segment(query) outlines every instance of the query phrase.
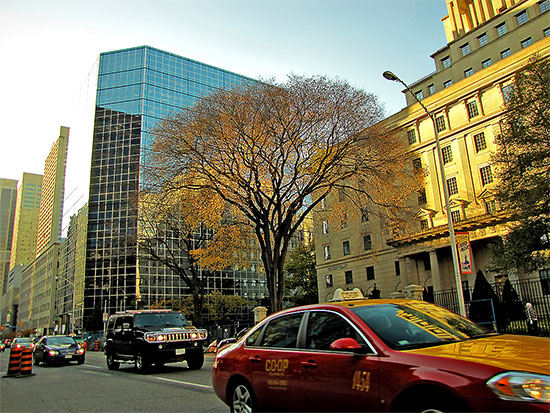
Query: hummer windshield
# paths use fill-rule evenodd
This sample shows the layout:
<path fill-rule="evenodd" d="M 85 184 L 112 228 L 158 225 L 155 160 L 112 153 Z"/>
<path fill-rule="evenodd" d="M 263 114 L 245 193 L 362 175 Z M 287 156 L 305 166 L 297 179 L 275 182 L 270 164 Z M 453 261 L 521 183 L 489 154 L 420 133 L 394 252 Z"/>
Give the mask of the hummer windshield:
<path fill-rule="evenodd" d="M 173 313 L 154 313 L 136 314 L 134 323 L 135 327 L 147 329 L 156 328 L 182 328 L 187 326 L 187 321 L 185 317 L 182 313 L 175 312 Z"/>

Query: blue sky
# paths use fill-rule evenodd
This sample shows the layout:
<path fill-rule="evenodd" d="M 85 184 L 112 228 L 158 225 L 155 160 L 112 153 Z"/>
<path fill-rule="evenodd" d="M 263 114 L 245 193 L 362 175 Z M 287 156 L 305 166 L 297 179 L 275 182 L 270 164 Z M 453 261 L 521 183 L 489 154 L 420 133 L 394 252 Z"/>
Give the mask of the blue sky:
<path fill-rule="evenodd" d="M 390 115 L 406 105 L 399 84 L 383 80 L 381 72 L 391 70 L 410 84 L 435 70 L 430 55 L 446 44 L 441 18 L 447 14 L 445 0 L 161 0 L 154 1 L 129 0 L 0 0 L 0 51 L 3 63 L 0 67 L 1 90 L 0 111 L 2 148 L 0 167 L 0 178 L 21 179 L 23 172 L 42 173 L 45 158 L 62 125 L 71 127 L 67 168 L 65 213 L 69 218 L 87 199 L 93 120 L 96 62 L 101 52 L 143 45 L 155 47 L 254 78 L 274 78 L 282 83 L 290 73 L 337 77 L 378 96 Z"/>

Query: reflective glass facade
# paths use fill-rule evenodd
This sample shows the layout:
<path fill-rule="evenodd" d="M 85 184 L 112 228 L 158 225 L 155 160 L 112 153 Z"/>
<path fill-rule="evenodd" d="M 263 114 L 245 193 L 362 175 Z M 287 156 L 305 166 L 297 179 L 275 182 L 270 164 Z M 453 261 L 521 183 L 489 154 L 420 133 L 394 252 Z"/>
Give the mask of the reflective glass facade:
<path fill-rule="evenodd" d="M 84 328 L 93 329 L 101 325 L 101 313 L 133 308 L 139 304 L 148 305 L 166 298 L 178 297 L 188 292 L 181 280 L 166 269 L 139 257 L 137 246 L 138 213 L 135 201 L 140 182 L 140 164 L 145 162 L 151 140 L 150 132 L 157 122 L 169 115 L 191 106 L 201 97 L 221 88 L 231 88 L 255 80 L 150 47 L 145 46 L 100 54 L 90 186 L 85 288 Z M 265 282 L 258 280 L 257 272 L 240 274 L 224 272 L 209 281 L 208 290 L 222 290 L 226 293 L 258 298 L 265 290 Z"/>

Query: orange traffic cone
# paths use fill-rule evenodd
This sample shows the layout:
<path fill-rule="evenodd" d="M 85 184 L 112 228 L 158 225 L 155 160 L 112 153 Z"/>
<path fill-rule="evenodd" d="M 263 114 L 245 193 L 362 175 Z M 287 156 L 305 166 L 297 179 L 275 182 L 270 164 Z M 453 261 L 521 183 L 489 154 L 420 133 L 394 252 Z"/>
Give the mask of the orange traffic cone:
<path fill-rule="evenodd" d="M 20 376 L 18 377 L 26 377 L 31 376 L 33 375 L 32 370 L 32 349 L 30 348 L 24 348 L 22 351 L 21 361 L 20 368 Z"/>
<path fill-rule="evenodd" d="M 99 351 L 99 342 L 97 339 L 94 344 L 93 351 Z"/>
<path fill-rule="evenodd" d="M 20 373 L 21 357 L 21 350 L 16 348 L 12 347 L 10 353 L 10 357 L 8 366 L 7 375 L 2 377 L 14 377 L 19 375 Z"/>

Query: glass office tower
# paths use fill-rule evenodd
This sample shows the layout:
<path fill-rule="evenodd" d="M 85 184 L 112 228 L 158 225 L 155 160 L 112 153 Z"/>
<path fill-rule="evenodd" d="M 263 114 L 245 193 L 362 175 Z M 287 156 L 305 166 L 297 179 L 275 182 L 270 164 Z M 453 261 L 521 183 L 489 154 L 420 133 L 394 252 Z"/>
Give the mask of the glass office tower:
<path fill-rule="evenodd" d="M 146 46 L 102 53 L 100 57 L 91 167 L 84 302 L 84 327 L 90 330 L 102 325 L 102 314 L 149 305 L 166 298 L 178 297 L 188 292 L 181 280 L 166 269 L 139 257 L 137 245 L 138 211 L 136 206 L 137 194 L 140 184 L 140 165 L 145 162 L 152 136 L 150 132 L 157 122 L 168 115 L 191 106 L 201 97 L 219 89 L 236 87 L 255 80 L 167 52 Z M 226 288 L 226 293 L 253 297 L 265 291 L 265 282 L 259 281 L 257 273 L 242 273 L 230 275 L 221 273 L 209 281 L 209 290 Z M 247 291 L 241 290 L 245 284 Z M 252 291 L 247 286 L 255 286 Z"/>

